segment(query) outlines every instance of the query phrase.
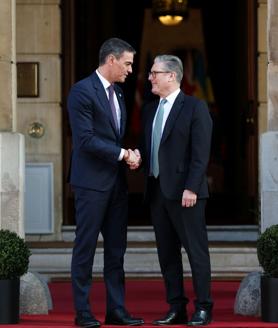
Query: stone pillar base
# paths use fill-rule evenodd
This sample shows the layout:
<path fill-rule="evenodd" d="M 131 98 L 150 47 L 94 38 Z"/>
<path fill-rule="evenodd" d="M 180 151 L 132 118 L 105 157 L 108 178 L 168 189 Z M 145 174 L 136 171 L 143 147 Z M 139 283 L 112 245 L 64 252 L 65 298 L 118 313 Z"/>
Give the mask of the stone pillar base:
<path fill-rule="evenodd" d="M 33 272 L 29 272 L 22 276 L 20 280 L 20 314 L 48 314 L 48 311 L 53 309 L 52 297 L 51 296 L 50 291 L 48 287 L 47 281 L 44 277 L 37 273 Z"/>
<path fill-rule="evenodd" d="M 24 181 L 25 173 L 25 155 L 24 136 L 18 133 L 2 132 L 0 135 L 0 228 L 16 232 L 19 235 L 24 238 L 24 191 L 25 185 Z"/>
<path fill-rule="evenodd" d="M 272 131 L 263 134 L 261 138 L 261 147 L 260 145 L 261 152 L 260 157 L 261 163 L 260 167 L 261 167 L 260 177 L 261 185 L 261 232 L 265 231 L 265 229 L 274 224 L 278 223 L 277 219 L 278 207 L 278 132 Z"/>

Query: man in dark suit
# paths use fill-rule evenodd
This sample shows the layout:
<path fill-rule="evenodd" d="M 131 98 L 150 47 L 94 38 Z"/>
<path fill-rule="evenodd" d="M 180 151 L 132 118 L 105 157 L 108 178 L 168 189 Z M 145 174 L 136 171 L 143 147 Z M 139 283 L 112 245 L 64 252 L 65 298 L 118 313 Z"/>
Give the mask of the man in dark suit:
<path fill-rule="evenodd" d="M 185 95 L 180 89 L 180 85 L 183 75 L 183 66 L 181 61 L 177 56 L 163 55 L 155 58 L 149 77 L 152 87 L 152 93 L 161 98 L 146 105 L 143 114 L 143 132 L 141 148 L 141 154 L 147 181 L 146 190 L 146 198 L 150 203 L 151 215 L 155 233 L 159 260 L 163 277 L 165 282 L 167 301 L 170 307 L 169 311 L 164 317 L 153 322 L 156 325 L 186 324 L 193 325 L 206 325 L 212 320 L 212 308 L 213 304 L 210 295 L 210 287 L 211 273 L 205 217 L 205 206 L 208 195 L 208 190 L 206 178 L 206 170 L 209 158 L 212 127 L 212 122 L 206 104 L 194 97 Z M 185 247 L 191 267 L 194 290 L 196 295 L 195 306 L 195 312 L 189 322 L 187 317 L 186 306 L 188 300 L 184 293 L 183 282 L 183 271 L 181 246 Z"/>
<path fill-rule="evenodd" d="M 123 263 L 127 240 L 127 186 L 125 178 L 125 160 L 134 170 L 138 159 L 133 151 L 125 149 L 121 146 L 126 124 L 126 112 L 123 94 L 121 88 L 114 82 L 124 82 L 126 78 L 132 71 L 132 67 L 135 50 L 127 43 L 121 39 L 113 38 L 103 43 L 99 52 L 99 67 L 88 77 L 76 83 L 71 89 L 68 99 L 68 110 L 72 132 L 73 146 L 70 175 L 70 182 L 73 187 L 75 196 L 76 222 L 76 236 L 73 250 L 71 271 L 74 303 L 76 312 L 75 324 L 84 327 L 98 327 L 101 323 L 92 315 L 89 298 L 92 276 L 92 268 L 99 232 L 103 235 L 104 258 L 104 279 L 106 287 L 106 298 L 107 302 L 105 323 L 111 325 L 140 325 L 144 323 L 142 319 L 132 317 L 125 308 L 124 289 L 124 274 Z"/>

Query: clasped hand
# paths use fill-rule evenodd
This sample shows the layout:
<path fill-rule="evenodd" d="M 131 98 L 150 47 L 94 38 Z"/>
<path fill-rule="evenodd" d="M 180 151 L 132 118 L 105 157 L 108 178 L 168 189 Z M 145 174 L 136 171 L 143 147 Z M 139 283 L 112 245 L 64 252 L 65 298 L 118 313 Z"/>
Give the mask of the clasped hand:
<path fill-rule="evenodd" d="M 141 159 L 141 155 L 138 149 L 133 150 L 129 149 L 125 151 L 124 159 L 129 166 L 130 169 L 133 170 L 137 169 L 140 165 L 142 160 Z"/>

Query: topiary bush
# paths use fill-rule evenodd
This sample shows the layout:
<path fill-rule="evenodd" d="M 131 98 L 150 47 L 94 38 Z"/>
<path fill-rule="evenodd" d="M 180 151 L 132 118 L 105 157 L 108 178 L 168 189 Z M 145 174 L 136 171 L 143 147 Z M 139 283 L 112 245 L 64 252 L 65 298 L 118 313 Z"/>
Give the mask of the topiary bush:
<path fill-rule="evenodd" d="M 27 272 L 29 263 L 29 258 L 31 253 L 23 238 L 19 237 L 16 233 L 6 230 L 1 229 L 0 232 L 0 280 L 10 280 L 18 278 Z"/>
<path fill-rule="evenodd" d="M 265 275 L 270 276 L 268 277 L 278 278 L 278 225 L 273 225 L 265 230 L 260 236 L 257 242 L 257 253 L 259 262 L 263 269 Z"/>

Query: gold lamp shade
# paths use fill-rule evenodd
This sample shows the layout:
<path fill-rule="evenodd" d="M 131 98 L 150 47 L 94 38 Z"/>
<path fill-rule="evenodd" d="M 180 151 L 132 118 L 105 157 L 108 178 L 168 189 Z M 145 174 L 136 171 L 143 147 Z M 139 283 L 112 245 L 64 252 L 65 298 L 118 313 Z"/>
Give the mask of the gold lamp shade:
<path fill-rule="evenodd" d="M 188 0 L 152 0 L 152 9 L 153 17 L 158 18 L 161 23 L 168 26 L 175 25 L 179 24 L 188 14 Z"/>

